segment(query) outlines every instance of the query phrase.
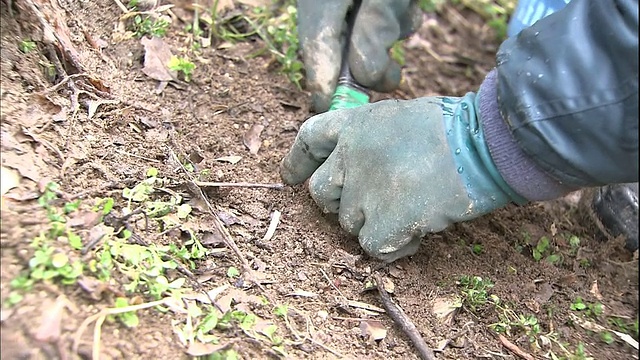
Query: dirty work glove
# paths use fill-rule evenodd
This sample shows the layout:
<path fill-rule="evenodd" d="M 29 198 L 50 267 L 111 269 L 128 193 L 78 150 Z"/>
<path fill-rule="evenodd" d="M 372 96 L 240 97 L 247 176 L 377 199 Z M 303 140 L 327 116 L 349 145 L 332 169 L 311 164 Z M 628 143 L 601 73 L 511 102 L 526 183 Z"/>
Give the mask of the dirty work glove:
<path fill-rule="evenodd" d="M 324 211 L 338 214 L 341 226 L 350 233 L 358 236 L 360 244 L 368 254 L 388 262 L 416 252 L 423 236 L 429 232 L 437 232 L 456 222 L 472 219 L 504 206 L 511 201 L 522 204 L 527 201 L 518 195 L 506 184 L 493 163 L 483 136 L 483 128 L 477 112 L 476 94 L 469 93 L 462 98 L 444 97 L 428 97 L 405 101 L 388 100 L 351 109 L 336 110 L 314 116 L 303 124 L 289 153 L 283 160 L 281 170 L 282 179 L 289 184 L 301 183 L 310 177 L 309 188 L 311 196 Z"/>
<path fill-rule="evenodd" d="M 389 57 L 389 50 L 396 41 L 409 35 L 419 26 L 422 14 L 416 1 L 404 0 L 362 0 L 353 28 L 351 37 L 348 42 L 344 37 L 347 29 L 346 17 L 354 1 L 348 0 L 297 0 L 299 43 L 302 49 L 308 88 L 312 93 L 312 103 L 316 112 L 322 112 L 328 109 L 331 97 L 335 90 L 341 64 L 343 44 L 348 43 L 348 60 L 353 76 L 361 85 L 380 92 L 388 92 L 393 90 L 399 85 L 401 77 L 400 66 Z"/>

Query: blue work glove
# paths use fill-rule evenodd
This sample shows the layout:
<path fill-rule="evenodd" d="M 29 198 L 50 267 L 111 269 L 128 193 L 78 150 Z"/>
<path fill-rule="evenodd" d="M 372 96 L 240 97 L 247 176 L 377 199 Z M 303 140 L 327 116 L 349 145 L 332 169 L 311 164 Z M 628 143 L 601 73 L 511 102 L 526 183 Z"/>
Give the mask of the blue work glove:
<path fill-rule="evenodd" d="M 348 62 L 353 76 L 361 85 L 380 92 L 388 92 L 394 90 L 399 85 L 401 78 L 401 67 L 389 57 L 389 50 L 397 40 L 404 38 L 416 30 L 422 20 L 422 12 L 415 1 L 405 0 L 362 0 L 352 31 L 350 39 L 345 39 L 347 28 L 346 20 L 348 11 L 354 5 L 352 0 L 297 0 L 299 42 L 303 52 L 303 61 L 306 72 L 306 84 L 312 95 L 312 104 L 316 112 L 327 111 L 336 86 L 342 61 L 342 52 L 344 45 L 348 44 Z"/>
<path fill-rule="evenodd" d="M 470 93 L 461 98 L 445 97 L 428 97 L 405 101 L 389 100 L 361 106 L 357 108 L 332 111 L 314 116 L 303 124 L 289 153 L 282 161 L 281 176 L 287 184 L 298 184 L 310 177 L 309 188 L 312 197 L 325 212 L 337 213 L 342 227 L 350 233 L 357 236 L 362 247 L 370 255 L 389 262 L 416 252 L 422 237 L 428 233 L 441 231 L 450 224 L 475 218 L 504 206 L 509 202 L 522 203 L 526 202 L 507 185 L 496 169 L 484 139 L 481 119 L 477 113 L 476 94 Z"/>

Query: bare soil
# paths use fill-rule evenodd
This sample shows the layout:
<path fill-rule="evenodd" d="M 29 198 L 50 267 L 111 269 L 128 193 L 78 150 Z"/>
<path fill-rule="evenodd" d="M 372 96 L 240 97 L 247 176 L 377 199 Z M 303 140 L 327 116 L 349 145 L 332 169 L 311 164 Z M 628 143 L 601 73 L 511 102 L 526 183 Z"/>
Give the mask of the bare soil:
<path fill-rule="evenodd" d="M 31 241 L 49 222 L 36 199 L 47 180 L 61 184 L 61 194 L 92 204 L 96 198 L 114 197 L 116 215 L 127 205 L 121 190 L 142 181 L 148 168 L 157 168 L 160 175 L 173 181 L 172 191 L 192 200 L 193 212 L 188 224 L 200 238 L 220 236 L 214 218 L 185 179 L 184 168 L 174 159 L 189 160 L 203 180 L 221 182 L 279 183 L 278 167 L 301 123 L 310 116 L 308 94 L 291 83 L 268 55 L 250 56 L 265 46 L 257 37 L 234 44 L 215 43 L 201 50 L 191 82 L 168 86 L 157 95 L 158 82 L 143 74 L 144 47 L 138 38 L 123 38 L 118 24 L 122 11 L 113 0 L 35 2 L 56 32 L 68 26 L 68 40 L 83 70 L 64 62 L 68 74 L 90 74 L 71 78 L 79 92 L 79 111 L 72 114 L 73 89 L 62 74 L 48 71 L 55 49 L 26 0 L 1 1 L 1 119 L 3 167 L 19 170 L 20 184 L 3 196 L 1 230 L 2 359 L 63 359 L 90 358 L 94 344 L 93 324 L 81 336 L 77 353 L 71 348 L 82 321 L 113 304 L 114 294 L 125 294 L 117 280 L 99 297 L 78 285 L 38 282 L 16 306 L 7 305 L 11 280 L 27 268 L 32 253 Z M 637 350 L 614 335 L 610 345 L 594 330 L 585 330 L 571 315 L 613 330 L 612 317 L 632 325 L 626 331 L 637 340 L 638 298 L 638 258 L 622 250 L 623 239 L 606 241 L 575 204 L 562 201 L 508 207 L 491 214 L 426 237 L 417 255 L 387 265 L 365 256 L 356 239 L 343 232 L 334 218 L 321 214 L 303 185 L 281 189 L 255 188 L 205 188 L 205 193 L 251 268 L 264 275 L 260 288 L 245 277 L 230 280 L 226 271 L 231 266 L 244 270 L 239 255 L 217 240 L 204 244 L 215 252 L 191 270 L 204 292 L 227 284 L 247 294 L 265 296 L 272 304 L 286 304 L 295 311 L 291 317 L 301 335 L 298 339 L 280 320 L 279 333 L 290 341 L 284 346 L 290 358 L 418 359 L 418 354 L 409 339 L 388 316 L 351 306 L 348 300 L 382 307 L 378 293 L 364 290 L 371 273 L 381 274 L 395 285 L 393 299 L 414 322 L 429 346 L 437 349 L 444 340 L 451 340 L 437 354 L 437 359 L 520 358 L 505 346 L 490 325 L 500 321 L 501 311 L 489 303 L 473 309 L 466 303 L 446 321 L 437 317 L 433 307 L 444 299 L 463 298 L 460 276 L 479 276 L 495 284 L 489 291 L 518 315 L 537 317 L 540 330 L 535 343 L 515 327 L 505 338 L 533 358 L 550 358 L 549 349 L 559 356 L 567 356 L 558 344 L 577 355 L 579 345 L 594 359 L 638 359 Z M 499 41 L 481 17 L 461 6 L 446 5 L 440 12 L 426 15 L 423 27 L 406 44 L 405 84 L 393 94 L 377 94 L 376 98 L 409 98 L 431 95 L 460 95 L 476 89 L 492 66 Z M 174 322 L 183 323 L 187 315 L 152 308 L 139 311 L 140 325 L 131 329 L 114 320 L 103 323 L 100 337 L 101 359 L 187 359 L 186 348 L 173 331 Z M 216 334 L 245 359 L 279 357 L 269 346 L 237 330 Z M 183 234 L 146 225 L 143 216 L 134 216 L 127 224 L 144 243 L 180 243 Z M 190 45 L 183 29 L 193 14 L 176 1 L 175 18 L 164 40 L 176 55 Z M 38 336 L 59 298 L 67 304 L 51 337 Z M 389 333 L 380 341 L 369 340 L 360 328 L 365 319 L 376 320 Z M 557 254 L 561 260 L 553 264 L 533 258 L 533 249 L 543 236 L 551 241 L 546 255 Z M 602 303 L 604 313 L 591 315 L 569 309 L 578 297 L 588 304 Z M 251 154 L 243 139 L 254 125 L 262 125 L 257 154 Z M 283 214 L 271 240 L 262 240 L 275 210 Z M 23 39 L 34 39 L 39 46 L 26 54 L 18 49 Z M 90 118 L 88 100 L 113 99 L 98 106 Z M 77 230 L 85 242 L 90 238 L 91 226 Z M 568 240 L 572 234 L 581 240 L 578 248 L 571 248 Z M 238 163 L 215 160 L 227 156 L 241 156 Z M 253 309 L 265 318 L 274 317 L 269 310 Z M 74 250 L 68 256 L 90 261 Z M 239 6 L 233 11 L 249 11 Z"/>

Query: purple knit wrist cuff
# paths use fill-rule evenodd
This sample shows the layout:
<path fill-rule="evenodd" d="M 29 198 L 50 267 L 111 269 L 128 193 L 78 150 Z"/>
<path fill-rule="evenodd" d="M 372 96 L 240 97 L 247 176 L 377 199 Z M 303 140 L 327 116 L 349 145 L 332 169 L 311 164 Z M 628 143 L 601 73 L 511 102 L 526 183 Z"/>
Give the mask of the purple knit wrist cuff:
<path fill-rule="evenodd" d="M 577 189 L 562 184 L 542 170 L 520 147 L 511 133 L 506 121 L 502 117 L 499 110 L 497 86 L 497 72 L 494 68 L 486 77 L 481 86 L 478 94 L 479 111 L 485 140 L 492 158 L 499 172 L 507 184 L 517 193 L 530 201 L 539 201 L 555 199 Z"/>

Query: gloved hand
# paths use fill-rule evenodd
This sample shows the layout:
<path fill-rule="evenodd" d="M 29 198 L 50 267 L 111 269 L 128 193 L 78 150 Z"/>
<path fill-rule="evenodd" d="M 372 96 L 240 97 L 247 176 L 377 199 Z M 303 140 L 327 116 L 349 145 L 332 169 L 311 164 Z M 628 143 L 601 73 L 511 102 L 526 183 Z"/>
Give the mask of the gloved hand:
<path fill-rule="evenodd" d="M 297 5 L 298 15 L 298 35 L 303 54 L 308 89 L 312 92 L 312 101 L 315 111 L 322 112 L 327 110 L 336 85 L 342 60 L 343 44 L 348 43 L 348 60 L 353 76 L 361 85 L 380 92 L 390 92 L 399 85 L 401 78 L 400 66 L 389 57 L 388 51 L 396 41 L 409 35 L 419 26 L 422 14 L 415 0 L 362 0 L 353 28 L 350 39 L 344 39 L 347 28 L 346 16 L 354 1 L 350 0 L 299 0 Z"/>
<path fill-rule="evenodd" d="M 481 122 L 477 113 L 476 94 L 470 93 L 461 98 L 441 97 L 428 97 L 405 101 L 388 100 L 361 106 L 357 108 L 332 111 L 314 116 L 302 125 L 292 148 L 282 162 L 281 175 L 287 184 L 301 183 L 310 177 L 309 186 L 311 196 L 325 212 L 337 213 L 342 227 L 353 235 L 357 235 L 361 245 L 370 255 L 389 262 L 417 251 L 421 239 L 426 233 L 440 231 L 453 223 L 477 217 L 501 207 L 511 201 L 522 203 L 526 201 L 514 192 L 503 180 L 492 161 L 484 140 Z"/>

